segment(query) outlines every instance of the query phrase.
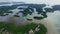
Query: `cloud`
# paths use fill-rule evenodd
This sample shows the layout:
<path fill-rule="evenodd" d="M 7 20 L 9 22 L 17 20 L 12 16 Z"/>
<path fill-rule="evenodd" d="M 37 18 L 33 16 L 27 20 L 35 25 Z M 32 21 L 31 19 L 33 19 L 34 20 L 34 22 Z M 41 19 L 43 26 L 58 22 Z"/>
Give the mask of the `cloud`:
<path fill-rule="evenodd" d="M 0 0 L 0 2 L 22 2 L 31 3 L 42 4 L 40 3 L 49 4 L 53 5 L 56 4 L 60 4 L 60 0 Z"/>

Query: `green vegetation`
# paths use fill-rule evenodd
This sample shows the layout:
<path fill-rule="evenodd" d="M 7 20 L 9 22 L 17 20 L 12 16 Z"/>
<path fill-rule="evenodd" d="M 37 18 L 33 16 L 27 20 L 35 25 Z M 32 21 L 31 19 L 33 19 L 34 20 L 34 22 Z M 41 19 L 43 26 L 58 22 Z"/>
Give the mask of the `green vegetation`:
<path fill-rule="evenodd" d="M 42 24 L 33 24 L 33 23 L 25 25 L 16 26 L 12 23 L 8 23 L 0 22 L 0 31 L 3 27 L 4 29 L 2 32 L 6 30 L 10 33 L 13 34 L 21 34 L 28 33 L 30 29 L 35 30 L 35 28 L 39 25 L 40 25 L 39 29 L 41 29 L 37 32 L 34 33 L 37 34 L 46 34 L 47 30 L 45 26 Z"/>
<path fill-rule="evenodd" d="M 29 19 L 27 18 L 28 21 L 32 21 L 32 19 Z"/>
<path fill-rule="evenodd" d="M 8 11 L 7 13 L 14 13 L 12 11 Z"/>
<path fill-rule="evenodd" d="M 38 14 L 41 14 L 43 12 L 42 8 L 36 8 Z"/>
<path fill-rule="evenodd" d="M 13 15 L 16 17 L 21 17 L 18 15 Z"/>
<path fill-rule="evenodd" d="M 34 16 L 33 18 L 38 20 L 43 19 L 43 17 Z"/>
<path fill-rule="evenodd" d="M 0 9 L 0 16 L 7 16 L 2 14 L 7 13 L 12 13 L 14 12 L 8 10 L 12 10 L 18 7 L 16 6 L 12 5 L 14 6 L 1 6 Z"/>
<path fill-rule="evenodd" d="M 29 8 L 24 9 L 24 11 L 20 11 L 21 13 L 23 13 L 24 16 L 27 16 L 29 14 L 31 15 L 33 11 L 33 9 Z M 32 10 L 30 11 L 30 10 Z M 32 12 L 31 11 L 32 11 Z"/>
<path fill-rule="evenodd" d="M 45 8 L 46 12 L 54 12 L 53 8 Z"/>

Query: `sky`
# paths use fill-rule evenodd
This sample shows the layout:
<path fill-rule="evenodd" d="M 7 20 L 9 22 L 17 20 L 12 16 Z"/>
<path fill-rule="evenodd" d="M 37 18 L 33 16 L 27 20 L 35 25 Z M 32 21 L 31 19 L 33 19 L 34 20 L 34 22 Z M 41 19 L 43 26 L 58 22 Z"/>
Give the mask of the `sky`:
<path fill-rule="evenodd" d="M 60 4 L 60 0 L 0 0 L 0 2 L 24 2 L 29 3 L 40 4 L 44 3 L 45 4 L 55 5 L 56 4 Z"/>

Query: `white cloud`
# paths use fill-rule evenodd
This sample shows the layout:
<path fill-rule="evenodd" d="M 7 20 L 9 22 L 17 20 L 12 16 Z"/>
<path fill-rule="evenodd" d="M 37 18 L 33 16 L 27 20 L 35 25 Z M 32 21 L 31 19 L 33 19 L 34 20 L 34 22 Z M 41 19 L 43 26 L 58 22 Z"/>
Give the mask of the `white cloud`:
<path fill-rule="evenodd" d="M 0 0 L 0 2 L 23 2 L 30 3 L 34 3 L 41 4 L 42 3 L 54 5 L 55 4 L 60 4 L 60 0 Z"/>

